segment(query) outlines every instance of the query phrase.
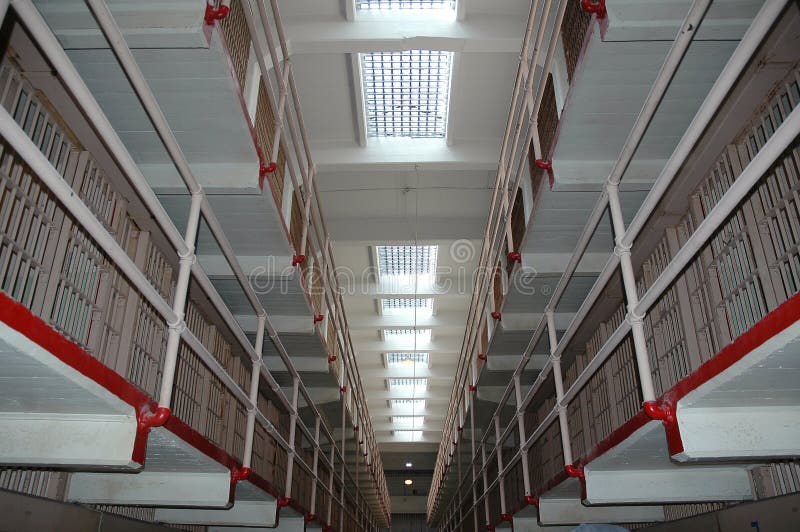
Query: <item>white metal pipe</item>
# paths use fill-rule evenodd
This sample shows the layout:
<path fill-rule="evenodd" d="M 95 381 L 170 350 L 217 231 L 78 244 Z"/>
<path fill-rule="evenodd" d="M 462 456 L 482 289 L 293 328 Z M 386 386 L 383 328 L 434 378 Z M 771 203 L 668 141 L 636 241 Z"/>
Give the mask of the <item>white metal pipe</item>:
<path fill-rule="evenodd" d="M 243 456 L 243 467 L 250 468 L 251 464 L 255 425 L 255 414 L 257 410 L 258 400 L 258 392 L 261 370 L 264 340 L 265 328 L 265 316 L 258 316 L 258 322 L 256 334 L 255 349 L 258 359 L 252 361 L 251 376 L 249 395 L 252 409 L 248 409 L 246 424 L 245 441 Z"/>
<path fill-rule="evenodd" d="M 558 414 L 564 461 L 565 465 L 569 465 L 573 464 L 573 460 L 569 432 L 569 426 L 567 416 L 567 407 L 564 401 L 564 394 L 563 379 L 561 370 L 560 355 L 556 353 L 557 339 L 553 311 L 548 308 L 545 313 L 547 318 L 548 330 L 551 354 L 552 370 L 554 380 L 556 395 L 556 409 Z"/>
<path fill-rule="evenodd" d="M 192 194 L 185 236 L 186 252 L 179 254 L 179 267 L 172 308 L 176 318 L 172 322 L 167 322 L 168 332 L 158 403 L 159 407 L 170 408 L 177 361 L 179 352 L 181 335 L 186 326 L 184 319 L 190 280 L 191 280 L 191 267 L 196 260 L 195 253 L 195 244 L 199 226 L 201 206 L 204 198 L 199 190 Z"/>
<path fill-rule="evenodd" d="M 631 245 L 654 211 L 666 191 L 669 187 L 708 126 L 716 116 L 723 103 L 773 25 L 785 8 L 788 0 L 771 0 L 765 2 L 757 14 L 707 95 L 677 146 L 668 160 L 630 224 L 622 241 L 623 245 Z"/>
<path fill-rule="evenodd" d="M 616 244 L 614 253 L 619 257 L 624 291 L 628 309 L 628 315 L 627 319 L 631 326 L 636 360 L 643 400 L 648 403 L 656 398 L 643 322 L 645 315 L 637 313 L 638 297 L 635 274 L 632 263 L 630 247 L 622 245 L 622 237 L 625 232 L 625 228 L 617 184 L 609 182 L 606 186 L 609 197 L 609 207 Z"/>

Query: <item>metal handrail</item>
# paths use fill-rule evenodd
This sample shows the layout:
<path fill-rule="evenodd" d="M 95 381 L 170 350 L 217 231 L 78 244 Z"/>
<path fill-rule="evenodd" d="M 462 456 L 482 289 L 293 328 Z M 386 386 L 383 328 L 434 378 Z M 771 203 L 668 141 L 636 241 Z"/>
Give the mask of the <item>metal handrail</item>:
<path fill-rule="evenodd" d="M 568 266 L 550 300 L 548 307 L 550 317 L 583 254 L 590 238 L 607 206 L 611 205 L 618 245 L 565 333 L 555 346 L 551 345 L 552 356 L 521 404 L 517 404 L 517 415 L 523 413 L 551 370 L 560 374 L 560 367 L 554 368 L 552 362 L 558 359 L 618 265 L 623 264 L 623 278 L 627 267 L 626 296 L 631 301 L 630 247 L 693 148 L 739 77 L 774 22 L 783 10 L 786 2 L 779 0 L 764 5 L 753 21 L 714 85 L 627 230 L 619 223 L 621 219 L 617 186 L 638 145 L 672 76 L 676 70 L 694 32 L 687 30 L 689 21 L 695 29 L 704 16 L 708 1 L 694 2 L 652 89 L 591 215 Z M 703 221 L 704 233 L 695 232 L 691 247 L 684 246 L 654 284 L 639 301 L 634 301 L 628 316 L 611 336 L 547 417 L 537 428 L 533 436 L 540 434 L 553 420 L 554 414 L 564 415 L 565 404 L 582 386 L 624 337 L 631 330 L 676 278 L 680 270 L 708 239 L 724 218 L 717 214 L 713 222 Z M 537 327 L 514 373 L 515 378 L 521 374 L 530 359 L 530 354 L 547 326 L 545 316 Z M 644 382 L 643 394 L 646 401 L 654 399 L 647 389 L 647 380 L 652 387 L 652 376 L 641 365 L 641 359 L 647 357 L 646 349 L 636 346 L 640 380 Z M 740 185 L 733 198 L 741 198 L 764 172 L 758 173 L 755 157 L 748 167 L 751 183 Z M 439 492 L 432 489 L 428 507 L 429 520 L 437 509 Z M 510 394 L 514 381 L 506 389 L 493 417 L 498 416 Z M 782 127 L 782 137 L 792 139 L 797 130 L 783 128 L 789 121 L 788 117 Z M 517 454 L 523 453 L 534 443 L 532 436 Z M 733 202 L 718 213 L 730 212 L 738 201 Z M 765 156 L 758 161 L 763 170 L 770 156 Z M 441 448 L 436 474 L 441 476 Z M 774 142 L 778 130 L 770 140 L 773 147 L 782 145 Z M 772 161 L 781 153 L 772 149 Z M 793 112 L 794 118 L 793 127 L 797 127 L 797 113 Z M 531 490 L 526 483 L 526 496 Z M 629 256 L 625 265 L 625 251 Z"/>
<path fill-rule="evenodd" d="M 299 379 L 299 375 L 247 280 L 222 230 L 162 114 L 105 3 L 87 0 L 131 81 L 192 195 L 192 207 L 186 239 L 182 238 L 86 86 L 37 10 L 28 0 L 14 0 L 15 10 L 55 65 L 66 85 L 119 162 L 123 172 L 179 255 L 181 266 L 173 309 L 152 287 L 132 262 L 120 269 L 169 324 L 171 341 L 177 346 L 178 338 L 184 339 L 209 368 L 250 412 L 248 417 L 257 418 L 272 433 L 274 429 L 258 410 L 248 394 L 244 392 L 185 326 L 182 315 L 191 272 L 252 362 L 254 371 L 263 375 L 284 406 L 296 420 L 296 400 L 290 403 L 268 370 L 261 364 L 260 345 L 256 348 L 247 341 L 245 335 L 202 269 L 194 260 L 194 241 L 201 211 L 259 318 L 259 323 L 265 328 L 317 418 L 323 419 Z M 125 263 L 127 255 L 114 247 L 113 242 L 104 240 L 105 230 L 100 223 L 92 224 L 85 211 L 80 221 L 115 262 Z M 172 368 L 167 367 L 158 404 L 168 412 L 171 389 Z M 331 432 L 323 421 L 323 428 L 333 443 Z M 76 212 L 81 210 L 77 202 L 68 207 Z M 13 131 L 12 124 L 4 124 L 7 131 Z M 253 441 L 251 428 L 247 438 Z M 284 448 L 286 442 L 278 440 Z M 50 185 L 59 186 L 55 180 Z"/>

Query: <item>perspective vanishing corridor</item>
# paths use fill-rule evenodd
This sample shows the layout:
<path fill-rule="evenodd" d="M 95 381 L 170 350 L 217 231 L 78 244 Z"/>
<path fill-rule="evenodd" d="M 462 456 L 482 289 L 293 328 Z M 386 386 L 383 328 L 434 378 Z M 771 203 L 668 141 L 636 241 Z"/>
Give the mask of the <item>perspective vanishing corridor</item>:
<path fill-rule="evenodd" d="M 333 531 L 468 532 L 505 529 L 519 531 L 797 531 L 800 525 L 800 8 L 790 0 L 0 0 L 0 531 Z"/>

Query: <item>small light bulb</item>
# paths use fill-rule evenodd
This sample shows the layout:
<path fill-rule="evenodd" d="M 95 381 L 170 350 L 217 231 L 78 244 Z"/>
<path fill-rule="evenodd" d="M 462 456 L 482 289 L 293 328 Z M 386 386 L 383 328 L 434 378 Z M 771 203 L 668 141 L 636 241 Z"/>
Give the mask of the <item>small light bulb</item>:
<path fill-rule="evenodd" d="M 413 480 L 409 479 L 405 479 L 404 482 L 405 485 L 409 486 L 413 484 Z"/>
<path fill-rule="evenodd" d="M 405 465 L 406 468 L 411 468 L 413 467 L 413 463 L 411 462 L 406 462 Z"/>

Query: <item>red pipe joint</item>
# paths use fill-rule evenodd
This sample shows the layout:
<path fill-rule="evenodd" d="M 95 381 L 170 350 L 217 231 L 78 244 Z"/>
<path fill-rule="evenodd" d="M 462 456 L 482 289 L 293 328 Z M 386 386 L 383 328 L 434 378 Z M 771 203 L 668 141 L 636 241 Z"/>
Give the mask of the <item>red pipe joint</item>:
<path fill-rule="evenodd" d="M 322 314 L 318 314 L 313 316 L 313 323 L 316 324 L 322 322 L 324 319 L 324 315 Z"/>
<path fill-rule="evenodd" d="M 166 422 L 170 415 L 170 409 L 166 407 L 157 407 L 155 412 L 145 411 L 140 411 L 138 418 L 138 425 L 141 430 L 148 431 L 152 428 L 163 426 Z"/>
<path fill-rule="evenodd" d="M 487 355 L 483 353 L 479 353 L 477 358 L 482 361 L 486 361 L 487 359 Z"/>
<path fill-rule="evenodd" d="M 539 507 L 539 498 L 532 495 L 525 495 L 524 499 L 526 504 L 533 506 L 537 508 Z"/>
<path fill-rule="evenodd" d="M 495 526 L 489 523 L 485 525 L 485 530 L 489 531 L 493 531 L 495 530 Z"/>
<path fill-rule="evenodd" d="M 289 506 L 291 502 L 291 498 L 289 497 L 283 497 L 279 499 L 278 498 L 277 503 L 278 507 L 281 508 Z"/>
<path fill-rule="evenodd" d="M 512 514 L 506 513 L 502 513 L 500 517 L 502 521 L 511 522 L 512 522 L 513 519 Z"/>
<path fill-rule="evenodd" d="M 310 513 L 312 514 L 308 514 L 304 517 L 304 521 L 307 523 L 314 521 L 316 518 L 316 514 Z"/>
<path fill-rule="evenodd" d="M 305 262 L 306 258 L 307 257 L 303 254 L 298 254 L 300 255 L 294 255 L 292 258 L 292 266 L 294 267 Z"/>
<path fill-rule="evenodd" d="M 322 527 L 322 532 L 332 532 L 333 528 L 332 525 L 326 525 Z"/>
<path fill-rule="evenodd" d="M 359 429 L 359 428 L 356 424 L 353 428 L 354 432 L 358 433 Z M 364 441 L 360 442 L 360 443 L 364 443 L 362 442 Z"/>
<path fill-rule="evenodd" d="M 518 252 L 509 252 L 507 255 L 508 259 L 515 262 L 521 263 L 521 254 Z"/>
<path fill-rule="evenodd" d="M 252 471 L 250 467 L 244 467 L 242 468 L 235 468 L 231 470 L 231 478 L 233 482 L 243 481 L 248 479 Z"/>
<path fill-rule="evenodd" d="M 493 311 L 492 313 L 491 311 L 491 317 L 495 320 L 500 320 L 501 318 L 501 313 L 497 311 Z"/>
<path fill-rule="evenodd" d="M 459 426 L 458 428 L 458 432 L 461 433 L 463 433 L 464 428 L 463 426 Z"/>
<path fill-rule="evenodd" d="M 222 4 L 216 9 L 210 4 L 206 4 L 206 8 L 204 16 L 205 23 L 210 25 L 214 25 L 215 21 L 224 19 L 228 14 L 230 9 L 229 6 Z"/>
<path fill-rule="evenodd" d="M 337 356 L 335 355 L 329 355 L 328 357 L 328 361 L 331 362 L 335 362 L 337 360 Z"/>
<path fill-rule="evenodd" d="M 541 169 L 548 171 L 552 171 L 552 161 L 540 159 L 536 159 L 534 163 L 535 165 Z"/>
<path fill-rule="evenodd" d="M 574 464 L 568 464 L 563 468 L 569 477 L 577 478 L 582 480 L 585 478 L 584 474 L 584 470 L 581 466 Z"/>
<path fill-rule="evenodd" d="M 340 392 L 342 393 L 346 393 L 347 391 L 347 386 L 345 385 L 340 387 Z"/>
<path fill-rule="evenodd" d="M 268 164 L 261 163 L 259 169 L 259 174 L 262 179 L 265 178 L 269 174 L 274 172 L 277 168 L 277 164 L 275 162 L 271 162 Z"/>
<path fill-rule="evenodd" d="M 643 402 L 643 410 L 648 417 L 654 420 L 661 420 L 666 424 L 670 424 L 676 422 L 675 411 L 671 405 L 665 404 L 659 404 L 653 401 Z"/>
<path fill-rule="evenodd" d="M 584 12 L 591 14 L 595 14 L 598 19 L 602 19 L 607 16 L 607 12 L 605 2 L 605 0 L 581 0 L 581 6 Z"/>
<path fill-rule="evenodd" d="M 476 391 L 477 390 L 477 386 L 473 384 L 470 384 L 469 387 L 469 391 L 472 392 Z"/>

